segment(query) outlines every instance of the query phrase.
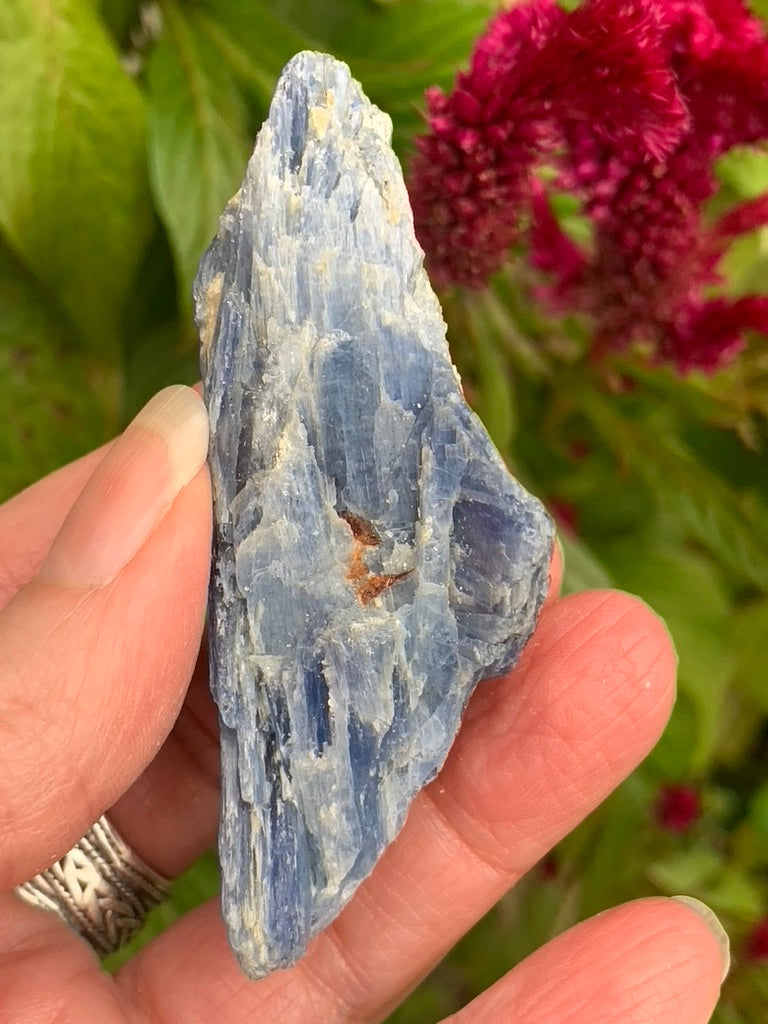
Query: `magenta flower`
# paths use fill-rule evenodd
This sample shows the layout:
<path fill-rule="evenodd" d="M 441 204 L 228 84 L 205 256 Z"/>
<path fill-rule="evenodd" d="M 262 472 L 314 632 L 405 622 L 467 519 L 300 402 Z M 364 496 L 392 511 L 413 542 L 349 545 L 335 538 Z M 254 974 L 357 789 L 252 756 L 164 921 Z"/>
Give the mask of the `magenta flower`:
<path fill-rule="evenodd" d="M 586 0 L 573 14 L 564 13 L 553 0 L 531 0 L 497 16 L 477 46 L 467 72 L 460 74 L 449 97 L 434 89 L 427 96 L 429 133 L 418 140 L 410 182 L 416 225 L 435 284 L 480 287 L 508 260 L 510 248 L 531 222 L 532 262 L 552 276 L 545 295 L 555 307 L 587 313 L 594 325 L 596 355 L 644 341 L 656 358 L 672 362 L 683 373 L 695 368 L 715 371 L 743 348 L 746 329 L 768 332 L 768 297 L 753 295 L 734 301 L 711 293 L 720 282 L 716 264 L 734 236 L 768 222 L 768 197 L 745 205 L 713 225 L 706 224 L 703 207 L 717 189 L 712 162 L 736 144 L 751 144 L 768 137 L 768 46 L 762 24 L 737 0 Z M 535 174 L 544 162 L 559 167 L 558 186 L 579 196 L 594 227 L 594 245 L 588 253 L 575 246 L 560 230 Z"/>
<path fill-rule="evenodd" d="M 429 133 L 416 140 L 417 152 L 411 168 L 410 190 L 417 230 L 435 283 L 480 287 L 504 262 L 520 230 L 521 218 L 529 201 L 535 166 L 560 144 L 562 123 L 588 123 L 597 137 L 611 139 L 628 151 L 649 152 L 660 158 L 673 145 L 688 121 L 661 40 L 663 4 L 589 0 L 569 15 L 552 0 L 533 0 L 497 15 L 477 45 L 468 72 L 459 74 L 454 91 L 447 97 L 438 88 L 427 92 Z"/>
<path fill-rule="evenodd" d="M 584 310 L 594 323 L 596 353 L 626 348 L 636 341 L 650 345 L 655 357 L 672 363 L 683 373 L 697 368 L 711 373 L 727 363 L 744 347 L 746 329 L 768 333 L 768 296 L 752 295 L 733 300 L 711 294 L 720 281 L 716 265 L 734 237 L 768 222 L 768 196 L 743 205 L 711 225 L 706 222 L 704 205 L 718 189 L 712 162 L 734 145 L 754 143 L 768 135 L 768 44 L 761 24 L 736 0 L 689 0 L 667 4 L 666 41 L 678 86 L 691 120 L 674 147 L 663 159 L 626 152 L 621 146 L 593 136 L 584 125 L 566 126 L 567 145 L 560 185 L 580 196 L 595 228 L 592 252 L 583 253 L 563 236 L 541 192 L 534 197 L 533 260 L 538 267 L 551 273 L 553 284 L 547 295 L 555 307 Z"/>
<path fill-rule="evenodd" d="M 547 503 L 548 508 L 556 523 L 559 531 L 570 537 L 578 537 L 580 528 L 580 517 L 578 507 L 571 503 L 556 499 L 550 499 Z"/>
<path fill-rule="evenodd" d="M 746 937 L 743 948 L 743 957 L 746 961 L 754 963 L 763 962 L 768 960 L 768 917 L 763 917 L 756 923 Z"/>
<path fill-rule="evenodd" d="M 663 787 L 659 793 L 655 807 L 655 817 L 658 824 L 668 832 L 679 833 L 686 831 L 699 819 L 701 812 L 701 801 L 699 791 L 692 785 L 669 785 Z"/>

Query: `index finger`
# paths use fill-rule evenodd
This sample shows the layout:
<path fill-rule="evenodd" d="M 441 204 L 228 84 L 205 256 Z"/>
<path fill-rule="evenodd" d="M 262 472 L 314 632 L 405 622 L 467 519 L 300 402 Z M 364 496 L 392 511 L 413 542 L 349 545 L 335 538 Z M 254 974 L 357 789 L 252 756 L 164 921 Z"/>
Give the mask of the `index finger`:
<path fill-rule="evenodd" d="M 204 463 L 207 450 L 207 416 L 202 402 L 190 388 L 167 388 L 150 402 L 97 465 L 60 528 L 39 573 L 8 602 L 0 614 L 0 882 L 9 887 L 34 875 L 64 853 L 134 780 L 156 752 L 171 727 L 192 674 L 202 629 L 208 578 L 210 542 L 210 486 Z"/>
<path fill-rule="evenodd" d="M 31 580 L 37 572 L 63 522 L 86 483 L 111 446 L 109 443 L 51 473 L 0 505 L 0 609 L 25 584 Z"/>

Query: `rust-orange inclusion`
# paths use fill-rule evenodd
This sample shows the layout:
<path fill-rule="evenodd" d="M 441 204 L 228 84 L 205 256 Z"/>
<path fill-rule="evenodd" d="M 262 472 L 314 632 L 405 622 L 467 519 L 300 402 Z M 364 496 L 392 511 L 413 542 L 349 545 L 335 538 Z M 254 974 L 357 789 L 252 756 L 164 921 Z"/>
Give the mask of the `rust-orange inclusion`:
<path fill-rule="evenodd" d="M 409 570 L 395 574 L 375 574 L 370 571 L 364 560 L 364 548 L 379 546 L 380 537 L 370 522 L 346 510 L 340 510 L 339 515 L 349 524 L 354 540 L 353 551 L 346 577 L 353 586 L 360 604 L 367 605 L 387 589 L 410 574 L 414 570 Z"/>

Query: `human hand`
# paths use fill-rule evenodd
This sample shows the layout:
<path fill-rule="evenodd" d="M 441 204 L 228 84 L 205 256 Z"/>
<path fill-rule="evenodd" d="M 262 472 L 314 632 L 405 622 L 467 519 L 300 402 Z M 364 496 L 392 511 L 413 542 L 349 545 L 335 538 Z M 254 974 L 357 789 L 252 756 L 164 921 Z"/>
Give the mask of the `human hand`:
<path fill-rule="evenodd" d="M 341 916 L 318 937 L 297 966 L 252 983 L 240 971 L 228 947 L 215 900 L 190 913 L 142 950 L 113 978 L 104 974 L 89 946 L 54 916 L 23 904 L 10 890 L 69 850 L 104 811 L 139 856 L 169 878 L 187 867 L 214 840 L 218 810 L 218 761 L 215 712 L 197 661 L 208 586 L 211 500 L 205 459 L 208 422 L 201 401 L 191 389 L 177 388 L 158 395 L 117 441 L 42 480 L 0 509 L 0 791 L 0 1023 L 163 1024 L 281 1019 L 282 1024 L 381 1020 L 482 914 L 620 782 L 650 750 L 666 722 L 674 696 L 675 657 L 664 626 L 642 603 L 620 592 L 586 592 L 558 599 L 559 565 L 554 563 L 550 593 L 534 636 L 513 673 L 478 686 L 444 770 L 413 804 L 406 826 Z M 716 1003 L 725 959 L 716 935 L 690 907 L 670 899 L 648 899 L 624 905 L 574 927 L 529 957 L 454 1017 L 454 1024 L 513 1020 L 521 1024 L 704 1023 Z"/>

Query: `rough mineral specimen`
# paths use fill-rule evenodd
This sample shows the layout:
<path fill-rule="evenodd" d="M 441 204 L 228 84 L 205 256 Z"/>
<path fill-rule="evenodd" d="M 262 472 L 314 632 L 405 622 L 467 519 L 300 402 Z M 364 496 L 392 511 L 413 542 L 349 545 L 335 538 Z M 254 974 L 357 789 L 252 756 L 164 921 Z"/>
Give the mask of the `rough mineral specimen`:
<path fill-rule="evenodd" d="M 422 265 L 400 167 L 390 147 L 391 121 L 368 101 L 346 66 L 323 54 L 298 54 L 285 68 L 241 188 L 221 217 L 219 233 L 202 262 L 195 287 L 205 389 L 212 429 L 211 464 L 215 501 L 215 543 L 210 608 L 211 685 L 221 716 L 223 796 L 220 843 L 224 914 L 233 948 L 246 974 L 256 977 L 296 961 L 312 937 L 336 916 L 403 824 L 410 801 L 440 768 L 456 735 L 464 705 L 478 680 L 511 667 L 533 628 L 546 585 L 553 529 L 544 509 L 511 478 L 477 418 L 466 405 L 448 354 L 441 312 Z"/>

